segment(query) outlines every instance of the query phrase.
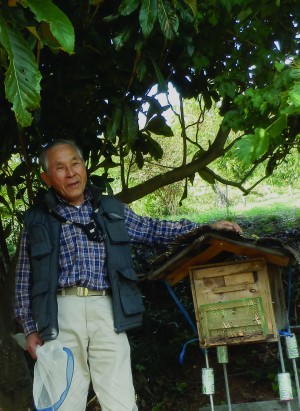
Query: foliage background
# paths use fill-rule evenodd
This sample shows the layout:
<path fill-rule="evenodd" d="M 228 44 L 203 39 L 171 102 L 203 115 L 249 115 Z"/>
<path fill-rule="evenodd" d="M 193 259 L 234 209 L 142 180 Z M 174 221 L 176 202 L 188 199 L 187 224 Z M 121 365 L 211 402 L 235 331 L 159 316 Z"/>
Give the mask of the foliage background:
<path fill-rule="evenodd" d="M 270 200 L 282 185 L 292 192 L 298 190 L 300 80 L 299 57 L 299 8 L 297 0 L 212 0 L 206 1 L 184 0 L 125 0 L 121 1 L 89 0 L 0 0 L 0 90 L 0 130 L 1 140 L 0 163 L 0 299 L 1 308 L 0 337 L 2 344 L 1 369 L 8 371 L 2 374 L 1 388 L 10 402 L 16 404 L 15 387 L 24 388 L 23 404 L 29 401 L 26 374 L 16 374 L 20 378 L 5 378 L 9 370 L 8 364 L 15 364 L 14 370 L 21 371 L 19 351 L 11 351 L 11 315 L 14 265 L 23 212 L 33 201 L 41 185 L 37 159 L 40 146 L 55 138 L 72 138 L 82 146 L 91 178 L 105 193 L 113 189 L 117 196 L 140 212 L 162 217 L 185 212 L 197 220 L 205 208 L 216 204 L 223 207 L 226 217 L 233 218 L 232 207 L 242 201 L 242 205 L 267 193 Z M 164 399 L 163 390 L 168 383 L 162 375 L 156 385 L 157 372 L 147 376 L 146 366 L 153 363 L 154 369 L 165 368 L 165 364 L 155 351 L 144 359 L 137 357 L 137 374 L 144 383 L 139 386 L 139 395 L 145 407 L 176 407 Z M 154 337 L 146 334 L 144 341 L 169 341 L 162 352 L 166 358 L 178 349 L 176 333 L 171 325 L 159 330 L 158 325 L 173 323 L 167 316 L 162 318 L 150 308 L 150 329 L 155 330 Z M 186 392 L 184 383 L 174 382 L 171 387 L 175 398 Z M 172 106 L 169 93 L 171 84 L 179 95 L 178 103 Z M 166 116 L 169 109 L 173 111 L 175 119 Z M 166 101 L 162 103 L 161 94 L 166 94 Z M 157 357 L 162 365 L 150 360 Z M 156 403 L 159 396 L 163 404 Z"/>

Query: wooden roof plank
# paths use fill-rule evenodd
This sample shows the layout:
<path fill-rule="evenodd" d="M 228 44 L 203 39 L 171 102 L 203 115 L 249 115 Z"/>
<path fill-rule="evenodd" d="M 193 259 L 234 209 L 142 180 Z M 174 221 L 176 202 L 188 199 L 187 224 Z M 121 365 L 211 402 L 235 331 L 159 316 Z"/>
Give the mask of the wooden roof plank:
<path fill-rule="evenodd" d="M 170 285 L 174 285 L 188 275 L 190 267 L 207 264 L 221 253 L 226 252 L 233 255 L 238 255 L 253 258 L 258 258 L 262 257 L 269 263 L 280 266 L 287 266 L 289 261 L 289 256 L 283 249 L 269 248 L 252 243 L 241 237 L 240 241 L 221 235 L 214 233 L 209 234 L 198 238 L 191 244 L 187 246 L 165 262 L 158 268 L 151 273 L 147 275 L 147 279 L 156 280 L 164 278 L 168 281 Z"/>

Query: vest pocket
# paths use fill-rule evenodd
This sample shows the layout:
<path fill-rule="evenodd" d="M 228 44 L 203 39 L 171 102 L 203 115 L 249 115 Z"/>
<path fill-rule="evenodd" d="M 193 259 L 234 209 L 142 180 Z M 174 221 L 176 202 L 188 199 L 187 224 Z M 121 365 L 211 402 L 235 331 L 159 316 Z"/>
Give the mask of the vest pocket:
<path fill-rule="evenodd" d="M 52 251 L 52 247 L 48 230 L 41 224 L 34 224 L 33 226 L 29 228 L 28 232 L 31 249 L 31 257 L 39 259 L 47 255 Z"/>
<path fill-rule="evenodd" d="M 144 307 L 141 295 L 139 288 L 137 284 L 137 277 L 134 270 L 131 268 L 126 268 L 117 271 L 119 279 L 118 283 L 120 300 L 124 315 L 128 316 L 133 315 L 144 312 Z"/>
<path fill-rule="evenodd" d="M 120 244 L 129 243 L 130 239 L 125 224 L 124 218 L 114 213 L 104 213 L 104 217 L 106 217 L 105 221 L 105 227 L 110 240 L 112 244 Z"/>

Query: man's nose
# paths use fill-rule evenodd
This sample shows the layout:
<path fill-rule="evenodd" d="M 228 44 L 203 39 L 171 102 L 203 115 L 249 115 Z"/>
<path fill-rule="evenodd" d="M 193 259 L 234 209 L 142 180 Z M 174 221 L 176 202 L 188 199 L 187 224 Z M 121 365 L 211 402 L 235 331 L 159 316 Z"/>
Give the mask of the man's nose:
<path fill-rule="evenodd" d="M 66 175 L 69 176 L 73 176 L 74 174 L 74 170 L 72 166 L 66 166 Z"/>

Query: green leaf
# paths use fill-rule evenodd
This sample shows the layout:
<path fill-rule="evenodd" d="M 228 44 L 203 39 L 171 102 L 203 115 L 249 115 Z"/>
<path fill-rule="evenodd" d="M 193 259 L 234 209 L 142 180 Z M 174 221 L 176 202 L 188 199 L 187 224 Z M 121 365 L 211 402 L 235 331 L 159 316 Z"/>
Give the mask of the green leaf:
<path fill-rule="evenodd" d="M 15 208 L 15 196 L 13 187 L 9 185 L 7 185 L 7 191 L 8 197 L 13 208 Z"/>
<path fill-rule="evenodd" d="M 296 83 L 288 92 L 289 99 L 288 100 L 290 104 L 294 105 L 294 106 L 299 108 L 300 106 L 300 83 Z"/>
<path fill-rule="evenodd" d="M 133 111 L 127 106 L 126 105 L 124 109 L 123 120 L 123 135 L 124 139 L 130 148 L 134 144 L 137 139 L 138 131 L 138 119 L 136 113 Z"/>
<path fill-rule="evenodd" d="M 285 68 L 285 63 L 281 61 L 277 62 L 279 61 L 275 61 L 274 65 L 277 71 L 280 72 Z"/>
<path fill-rule="evenodd" d="M 289 73 L 290 77 L 294 79 L 300 79 L 300 68 L 296 68 L 298 67 L 291 69 Z"/>
<path fill-rule="evenodd" d="M 12 231 L 12 229 L 13 227 L 11 222 L 9 222 L 5 228 L 4 231 L 4 238 L 6 239 L 11 235 Z"/>
<path fill-rule="evenodd" d="M 23 199 L 25 194 L 26 189 L 25 188 L 24 186 L 23 188 L 19 188 L 16 194 L 16 200 Z"/>
<path fill-rule="evenodd" d="M 9 204 L 6 200 L 1 194 L 0 196 L 0 204 L 2 204 L 6 207 L 9 212 L 11 212 L 11 209 Z"/>
<path fill-rule="evenodd" d="M 164 34 L 167 39 L 172 40 L 178 33 L 179 23 L 178 18 L 175 12 L 171 7 L 169 3 L 165 0 L 158 0 L 158 17 L 161 28 Z"/>
<path fill-rule="evenodd" d="M 116 137 L 117 131 L 119 128 L 121 124 L 122 116 L 122 111 L 120 107 L 116 107 L 114 111 L 111 119 L 108 124 L 107 129 L 107 136 L 108 140 L 114 141 Z"/>
<path fill-rule="evenodd" d="M 255 128 L 255 135 L 245 135 L 242 139 L 237 141 L 234 145 L 237 149 L 236 153 L 238 158 L 243 161 L 246 167 L 247 167 L 251 164 L 266 152 L 269 146 L 269 134 L 266 130 L 259 128 Z"/>
<path fill-rule="evenodd" d="M 116 49 L 116 50 L 120 50 L 128 40 L 130 36 L 132 29 L 130 26 L 126 27 L 121 31 L 113 38 L 113 42 Z"/>
<path fill-rule="evenodd" d="M 196 17 L 197 13 L 197 0 L 184 0 L 186 4 L 188 4 L 190 7 L 193 13 L 194 17 Z"/>
<path fill-rule="evenodd" d="M 137 68 L 137 79 L 141 82 L 143 81 L 145 76 L 147 72 L 147 66 L 146 62 L 144 58 L 142 58 L 139 62 Z"/>
<path fill-rule="evenodd" d="M 146 138 L 146 143 L 149 154 L 157 161 L 162 158 L 163 154 L 163 150 L 159 143 L 148 135 Z"/>
<path fill-rule="evenodd" d="M 142 169 L 144 165 L 144 158 L 141 151 L 136 151 L 135 156 L 135 161 L 139 169 Z"/>
<path fill-rule="evenodd" d="M 155 115 L 160 114 L 169 109 L 169 105 L 165 106 L 162 107 L 159 101 L 154 97 L 150 96 L 146 96 L 145 100 L 149 105 L 149 107 L 147 111 L 146 116 L 147 121 L 148 121 Z"/>
<path fill-rule="evenodd" d="M 193 161 L 197 159 L 201 159 L 202 158 L 206 155 L 207 151 L 205 150 L 201 147 L 200 148 L 192 157 Z"/>
<path fill-rule="evenodd" d="M 68 17 L 64 14 L 62 10 L 57 7 L 51 0 L 27 0 L 27 3 L 30 9 L 35 15 L 37 21 L 39 22 L 44 21 L 49 23 L 51 32 L 60 45 L 62 49 L 70 54 L 74 53 L 74 45 L 75 39 L 74 30 L 73 26 Z"/>
<path fill-rule="evenodd" d="M 173 136 L 173 133 L 171 128 L 166 124 L 166 120 L 163 116 L 159 115 L 158 115 L 154 117 L 146 124 L 145 130 L 147 130 L 157 135 L 163 135 L 167 137 L 169 137 Z"/>
<path fill-rule="evenodd" d="M 111 181 L 112 180 L 107 178 L 107 173 L 103 173 L 101 176 L 97 175 L 94 174 L 89 177 L 90 181 L 95 185 L 100 188 L 101 192 L 106 192 L 111 195 L 113 195 L 113 191 L 110 184 Z"/>
<path fill-rule="evenodd" d="M 6 97 L 8 101 L 12 103 L 17 122 L 23 127 L 29 126 L 32 122 L 32 116 L 30 112 L 38 108 L 40 101 L 40 84 L 41 76 L 34 55 L 28 45 L 19 32 L 8 25 L 0 13 L 0 42 L 7 52 L 9 60 L 9 66 L 6 73 L 5 86 Z"/>
<path fill-rule="evenodd" d="M 145 37 L 149 36 L 152 30 L 157 17 L 157 0 L 142 0 L 142 5 L 139 16 L 140 26 L 141 24 L 142 31 Z"/>
<path fill-rule="evenodd" d="M 119 7 L 119 11 L 122 16 L 126 16 L 131 14 L 132 13 L 137 9 L 139 5 L 139 1 L 135 0 L 123 0 L 120 5 Z"/>
<path fill-rule="evenodd" d="M 243 10 L 238 14 L 237 19 L 241 21 L 246 20 L 253 12 L 254 11 L 250 8 L 248 8 Z"/>
<path fill-rule="evenodd" d="M 180 208 L 182 206 L 182 202 L 187 198 L 188 192 L 188 187 L 187 182 L 185 182 L 184 189 L 182 195 L 180 199 L 179 204 Z M 181 387 L 180 389 L 182 389 Z M 182 386 L 183 388 L 183 385 Z"/>
<path fill-rule="evenodd" d="M 215 178 L 212 172 L 206 167 L 202 169 L 201 169 L 198 173 L 201 178 L 205 181 L 210 184 L 215 184 Z"/>
<path fill-rule="evenodd" d="M 166 80 L 165 79 L 162 74 L 161 70 L 160 69 L 156 63 L 154 59 L 151 58 L 151 61 L 153 65 L 155 70 L 158 83 L 160 91 L 166 93 L 168 89 Z"/>
<path fill-rule="evenodd" d="M 13 186 L 16 186 L 20 184 L 24 181 L 24 177 L 26 174 L 26 167 L 25 162 L 21 162 L 14 170 L 11 176 L 10 184 Z M 12 203 L 12 199 L 10 199 L 11 201 Z"/>
<path fill-rule="evenodd" d="M 299 117 L 300 111 L 300 83 L 295 83 L 287 92 L 286 94 L 283 94 L 282 99 L 282 107 L 280 111 L 281 114 L 289 116 L 290 115 L 298 115 Z"/>
<path fill-rule="evenodd" d="M 100 4 L 100 2 L 101 4 L 103 0 L 89 0 L 89 4 L 94 5 L 92 6 L 96 6 Z"/>
<path fill-rule="evenodd" d="M 278 118 L 268 127 L 266 131 L 267 131 L 269 135 L 272 139 L 277 137 L 281 135 L 282 131 L 287 127 L 287 117 L 284 115 Z"/>
<path fill-rule="evenodd" d="M 219 91 L 219 92 L 222 97 L 227 96 L 234 98 L 236 93 L 236 84 L 233 82 L 229 82 L 222 80 L 221 82 L 220 80 Z"/>

